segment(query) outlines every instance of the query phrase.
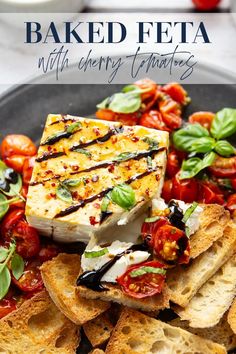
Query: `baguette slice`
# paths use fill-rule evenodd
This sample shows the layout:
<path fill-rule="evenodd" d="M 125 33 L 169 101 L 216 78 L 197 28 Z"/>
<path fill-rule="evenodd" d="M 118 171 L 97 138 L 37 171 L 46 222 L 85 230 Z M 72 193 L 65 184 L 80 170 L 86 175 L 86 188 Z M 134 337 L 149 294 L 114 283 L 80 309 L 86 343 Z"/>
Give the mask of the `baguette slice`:
<path fill-rule="evenodd" d="M 236 300 L 235 298 L 232 304 L 228 313 L 228 317 L 227 319 L 230 326 L 233 332 L 236 334 Z"/>
<path fill-rule="evenodd" d="M 89 289 L 84 286 L 78 286 L 77 291 L 79 295 L 88 299 L 100 299 L 104 301 L 109 301 L 114 302 L 140 310 L 146 312 L 150 312 L 155 311 L 169 307 L 169 292 L 167 286 L 164 287 L 162 293 L 148 298 L 138 299 L 130 297 L 123 293 L 119 286 L 111 284 L 104 283 L 105 287 L 109 290 L 101 292 L 97 292 Z"/>
<path fill-rule="evenodd" d="M 224 207 L 216 204 L 210 204 L 208 205 L 204 205 L 204 209 L 200 216 L 200 225 L 199 230 L 194 233 L 190 238 L 191 250 L 190 254 L 191 258 L 195 258 L 212 246 L 213 242 L 214 242 L 223 236 L 224 229 L 230 220 L 230 216 L 229 212 L 224 209 Z"/>
<path fill-rule="evenodd" d="M 75 293 L 76 285 L 76 280 L 80 271 L 80 255 L 70 254 L 61 254 L 49 261 L 44 263 L 41 267 L 41 272 L 44 284 L 54 302 L 64 315 L 76 324 L 81 325 L 93 319 L 109 308 L 110 304 L 102 301 L 86 300 Z"/>
<path fill-rule="evenodd" d="M 236 293 L 236 255 L 234 255 L 219 269 L 217 273 L 206 282 L 200 289 L 185 308 L 176 307 L 175 310 L 182 320 L 188 320 L 191 327 L 198 328 L 206 328 L 215 326 L 220 320 L 223 315 L 229 308 L 233 300 Z"/>
<path fill-rule="evenodd" d="M 222 318 L 219 323 L 215 326 L 210 328 L 193 328 L 189 326 L 188 321 L 183 321 L 182 322 L 180 318 L 177 318 L 169 322 L 168 323 L 173 326 L 182 328 L 183 329 L 194 334 L 204 338 L 220 344 L 226 347 L 227 350 L 232 350 L 236 348 L 236 337 L 229 325 L 227 321 L 227 312 Z"/>
<path fill-rule="evenodd" d="M 106 354 L 133 354 L 137 353 L 142 354 L 154 353 L 183 354 L 226 354 L 226 351 L 224 347 L 211 341 L 199 337 L 179 328 L 171 326 L 163 322 L 151 318 L 134 310 L 129 309 L 125 309 L 122 314 L 113 332 L 110 340 L 106 349 Z"/>
<path fill-rule="evenodd" d="M 113 326 L 110 320 L 109 315 L 107 312 L 105 312 L 94 319 L 90 321 L 83 325 L 83 329 L 88 339 L 94 348 L 95 347 L 99 347 L 104 344 L 109 340 L 111 333 L 113 329 Z"/>
<path fill-rule="evenodd" d="M 206 251 L 195 259 L 193 261 L 189 266 L 182 266 L 176 267 L 167 272 L 167 283 L 170 290 L 170 300 L 175 303 L 183 307 L 186 307 L 191 299 L 209 278 L 213 276 L 218 269 L 236 252 L 236 225 L 230 224 L 226 228 L 222 237 L 213 243 L 213 245 Z"/>
<path fill-rule="evenodd" d="M 33 354 L 52 353 L 74 354 L 79 342 L 78 327 L 65 317 L 56 307 L 45 290 L 44 290 L 32 298 L 24 302 L 21 307 L 12 313 L 0 320 L 0 353 L 13 354 L 31 353 Z"/>

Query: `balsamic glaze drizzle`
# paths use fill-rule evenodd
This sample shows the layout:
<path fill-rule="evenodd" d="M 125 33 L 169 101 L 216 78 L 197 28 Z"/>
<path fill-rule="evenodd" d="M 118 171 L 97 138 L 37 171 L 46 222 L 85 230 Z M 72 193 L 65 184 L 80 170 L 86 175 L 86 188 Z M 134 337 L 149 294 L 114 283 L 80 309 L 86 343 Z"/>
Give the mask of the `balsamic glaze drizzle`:
<path fill-rule="evenodd" d="M 45 153 L 37 158 L 36 159 L 37 162 L 40 162 L 48 160 L 52 158 L 56 158 L 62 156 L 66 155 L 65 154 L 64 152 L 45 152 Z"/>
<path fill-rule="evenodd" d="M 146 244 L 142 243 L 143 244 L 139 244 L 133 245 L 129 248 L 121 253 L 114 256 L 111 260 L 104 264 L 101 268 L 97 270 L 87 271 L 80 275 L 76 282 L 77 286 L 81 286 L 83 285 L 92 290 L 100 292 L 108 290 L 101 284 L 101 280 L 102 278 L 105 274 L 120 258 L 126 254 L 133 253 L 131 252 L 138 251 L 148 251 L 148 248 Z"/>
<path fill-rule="evenodd" d="M 183 211 L 179 206 L 174 200 L 171 200 L 168 205 L 169 210 L 170 208 L 170 213 L 168 216 L 168 218 L 171 224 L 181 230 L 185 231 L 185 224 L 182 220 L 184 215 L 183 216 Z"/>
<path fill-rule="evenodd" d="M 51 145 L 52 145 L 64 138 L 68 138 L 74 134 L 76 132 L 72 132 L 62 131 L 60 132 L 59 132 L 55 135 L 50 138 L 50 136 L 47 140 L 46 138 L 46 141 L 40 144 L 40 146 Z"/>

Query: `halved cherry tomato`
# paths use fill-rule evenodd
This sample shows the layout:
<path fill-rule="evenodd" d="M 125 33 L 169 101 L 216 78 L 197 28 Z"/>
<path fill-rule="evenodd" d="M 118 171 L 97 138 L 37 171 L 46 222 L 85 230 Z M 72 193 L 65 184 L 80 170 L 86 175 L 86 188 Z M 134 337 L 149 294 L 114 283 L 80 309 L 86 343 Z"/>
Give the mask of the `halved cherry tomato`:
<path fill-rule="evenodd" d="M 129 267 L 127 271 L 121 276 L 117 278 L 117 283 L 121 286 L 123 291 L 128 295 L 135 298 L 143 298 L 155 295 L 161 293 L 165 282 L 165 275 L 153 273 L 146 273 L 142 275 L 138 276 L 132 277 L 131 273 L 136 270 L 141 269 L 139 268 L 144 267 L 165 268 L 165 265 L 159 262 L 154 261 L 145 262 L 140 264 Z"/>
<path fill-rule="evenodd" d="M 217 156 L 213 163 L 208 169 L 212 174 L 212 175 L 216 177 L 229 178 L 236 178 L 236 156 L 227 158 L 223 157 Z"/>
<path fill-rule="evenodd" d="M 12 280 L 15 285 L 21 290 L 25 292 L 35 292 L 40 290 L 43 289 L 43 282 L 40 271 L 39 266 L 40 268 L 41 263 L 37 261 L 30 261 L 26 266 L 24 271 L 21 277 L 17 281 L 12 275 Z"/>
<path fill-rule="evenodd" d="M 181 167 L 181 162 L 180 162 L 177 154 L 175 150 L 174 150 L 170 152 L 167 157 L 167 163 L 166 172 L 167 176 L 171 178 L 175 176 L 179 171 Z"/>
<path fill-rule="evenodd" d="M 147 89 L 148 91 L 144 93 L 141 94 L 141 98 L 143 102 L 144 101 L 148 99 L 152 99 L 156 94 L 158 87 L 158 85 L 153 81 L 147 78 L 135 82 L 134 85 L 135 85 L 142 89 Z"/>
<path fill-rule="evenodd" d="M 184 231 L 181 230 L 171 225 L 164 225 L 158 228 L 153 239 L 153 246 L 155 254 L 167 262 L 172 262 L 180 264 L 189 263 L 190 255 L 190 245 L 189 240 Z"/>
<path fill-rule="evenodd" d="M 236 178 L 232 178 L 234 179 L 231 179 L 231 184 L 233 189 L 236 191 Z"/>
<path fill-rule="evenodd" d="M 13 230 L 14 228 L 20 220 L 23 220 L 24 216 L 24 209 L 19 208 L 15 208 L 17 209 L 11 210 L 6 214 L 1 223 L 0 228 L 0 232 L 2 237 L 6 242 L 10 242 L 12 235 Z"/>
<path fill-rule="evenodd" d="M 96 112 L 96 116 L 97 118 L 109 121 L 115 121 L 115 112 L 112 111 L 107 109 L 100 109 Z"/>
<path fill-rule="evenodd" d="M 173 179 L 172 196 L 173 199 L 182 200 L 187 203 L 192 203 L 192 202 L 197 200 L 198 196 L 198 183 L 196 179 L 195 178 L 180 180 L 179 177 L 179 173 L 177 173 Z"/>
<path fill-rule="evenodd" d="M 177 115 L 174 113 L 170 113 L 166 114 L 163 114 L 163 120 L 164 122 L 171 131 L 180 128 L 182 124 L 182 118 Z"/>
<path fill-rule="evenodd" d="M 60 247 L 54 244 L 49 244 L 42 247 L 39 252 L 39 259 L 42 263 L 47 261 L 50 260 L 55 257 L 59 254 L 61 250 Z"/>
<path fill-rule="evenodd" d="M 171 113 L 175 114 L 175 115 L 180 117 L 182 112 L 180 104 L 175 101 L 168 96 L 167 97 L 164 93 L 162 97 L 162 98 L 159 102 L 159 109 L 162 114 L 163 115 Z"/>
<path fill-rule="evenodd" d="M 170 224 L 170 223 L 167 218 L 161 216 L 159 219 L 153 222 L 145 222 L 142 224 L 141 233 L 143 240 L 151 247 L 153 247 L 154 238 L 158 230 L 161 226 Z"/>
<path fill-rule="evenodd" d="M 232 194 L 232 196 L 231 194 L 227 200 L 227 204 L 226 205 L 227 209 L 231 212 L 235 212 L 236 208 L 236 194 Z"/>
<path fill-rule="evenodd" d="M 14 299 L 2 299 L 0 302 L 0 319 L 4 317 L 13 311 L 16 310 L 16 300 Z"/>
<path fill-rule="evenodd" d="M 173 184 L 172 179 L 168 179 L 170 180 L 165 180 L 162 191 L 162 197 L 165 201 L 167 203 L 173 198 L 172 195 L 172 190 Z"/>
<path fill-rule="evenodd" d="M 23 166 L 23 183 L 27 185 L 30 183 L 31 178 L 36 157 L 34 156 L 31 157 L 26 159 Z"/>
<path fill-rule="evenodd" d="M 220 2 L 222 0 L 192 0 L 195 5 L 198 8 L 196 9 L 203 10 L 211 10 L 217 7 L 217 6 Z"/>
<path fill-rule="evenodd" d="M 117 121 L 121 122 L 126 125 L 135 125 L 138 123 L 139 117 L 140 116 L 139 112 L 130 113 L 126 114 L 122 113 L 116 113 L 110 110 L 102 109 L 101 109 L 96 112 L 96 116 L 97 118 L 106 120 L 111 121 Z"/>
<path fill-rule="evenodd" d="M 180 84 L 173 82 L 175 83 L 170 83 L 164 86 L 163 86 L 162 90 L 167 94 L 175 101 L 181 104 L 182 105 L 186 105 L 187 102 L 188 104 L 188 94 Z"/>
<path fill-rule="evenodd" d="M 170 130 L 166 125 L 163 120 L 163 118 L 161 114 L 158 110 L 150 110 L 150 111 L 143 114 L 140 120 L 140 125 L 150 128 L 161 130 L 169 131 L 170 133 Z"/>
<path fill-rule="evenodd" d="M 1 144 L 1 149 L 0 147 L 2 159 L 4 159 L 10 156 L 16 155 L 16 156 L 20 155 L 27 156 L 31 156 L 36 155 L 37 151 L 37 149 L 35 145 L 30 138 L 24 135 L 16 134 L 10 134 L 12 135 L 7 135 L 3 140 Z"/>
<path fill-rule="evenodd" d="M 191 115 L 188 120 L 189 120 L 189 122 L 193 124 L 198 123 L 207 129 L 210 130 L 212 122 L 215 117 L 215 114 L 211 112 L 207 112 L 201 111 L 199 112 L 197 112 Z"/>
<path fill-rule="evenodd" d="M 198 202 L 208 204 L 216 203 L 217 204 L 223 205 L 224 203 L 224 195 L 223 193 L 217 185 L 209 181 L 201 181 L 199 184 L 199 193 Z"/>
<path fill-rule="evenodd" d="M 7 166 L 11 167 L 12 168 L 17 172 L 21 174 L 22 173 L 24 164 L 27 157 L 23 155 L 13 155 L 8 157 L 7 157 L 4 159 L 3 159 Z"/>

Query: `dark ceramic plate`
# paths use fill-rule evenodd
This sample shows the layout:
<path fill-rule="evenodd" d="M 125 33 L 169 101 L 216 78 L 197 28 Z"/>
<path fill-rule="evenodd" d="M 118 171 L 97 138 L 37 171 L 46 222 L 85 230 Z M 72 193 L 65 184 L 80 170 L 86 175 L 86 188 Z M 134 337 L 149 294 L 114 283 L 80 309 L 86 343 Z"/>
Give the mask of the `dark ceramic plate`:
<path fill-rule="evenodd" d="M 13 89 L 0 98 L 0 116 L 1 138 L 10 133 L 20 133 L 28 135 L 37 143 L 40 139 L 46 117 L 48 113 L 60 113 L 84 116 L 89 116 L 93 115 L 96 109 L 96 104 L 109 95 L 119 90 L 121 85 L 47 85 L 41 84 L 39 85 L 23 85 Z M 185 118 L 192 112 L 202 110 L 217 111 L 224 107 L 236 107 L 236 85 L 186 85 L 185 87 L 192 99 L 192 103 L 187 108 L 185 112 Z M 81 354 L 87 354 L 91 349 L 90 345 L 84 335 L 77 353 Z M 69 251 L 73 250 L 72 244 Z M 217 73 L 222 75 L 225 73 Z"/>

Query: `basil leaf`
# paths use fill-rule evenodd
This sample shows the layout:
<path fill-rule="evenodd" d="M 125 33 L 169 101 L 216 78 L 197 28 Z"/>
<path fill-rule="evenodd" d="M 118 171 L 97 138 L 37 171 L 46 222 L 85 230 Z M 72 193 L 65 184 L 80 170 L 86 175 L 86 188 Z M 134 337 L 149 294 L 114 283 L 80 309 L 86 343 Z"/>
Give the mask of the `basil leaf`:
<path fill-rule="evenodd" d="M 193 202 L 193 203 L 185 212 L 182 220 L 184 224 L 185 223 L 187 222 L 187 221 L 191 216 L 195 210 L 197 208 L 198 204 L 197 202 Z"/>
<path fill-rule="evenodd" d="M 149 148 L 150 150 L 157 149 L 159 145 L 159 142 L 152 138 L 148 137 L 143 137 L 145 138 L 141 139 L 149 145 Z"/>
<path fill-rule="evenodd" d="M 228 141 L 224 140 L 219 140 L 216 144 L 214 150 L 220 155 L 226 157 L 228 157 L 232 155 L 235 155 L 236 151 L 236 150 Z"/>
<path fill-rule="evenodd" d="M 82 148 L 76 148 L 78 149 L 74 149 L 73 151 L 86 155 L 87 157 L 91 157 L 92 156 L 90 152 L 90 151 L 87 150 Z"/>
<path fill-rule="evenodd" d="M 236 133 L 236 109 L 226 108 L 224 108 L 216 114 L 211 126 L 211 132 L 212 136 L 218 140 L 221 139 L 228 137 Z"/>
<path fill-rule="evenodd" d="M 131 271 L 129 275 L 132 277 L 130 278 L 132 278 L 144 275 L 148 273 L 164 275 L 166 274 L 166 270 L 162 268 L 158 268 L 149 266 L 141 266 L 141 267 L 135 270 Z"/>
<path fill-rule="evenodd" d="M 185 233 L 188 238 L 190 238 L 191 234 L 190 229 L 188 226 L 185 226 Z"/>
<path fill-rule="evenodd" d="M 206 156 L 202 159 L 198 158 L 191 158 L 188 160 L 183 161 L 180 174 L 180 179 L 186 179 L 194 177 L 196 175 L 202 170 L 210 166 L 211 166 L 215 159 L 216 155 L 214 152 L 210 152 L 209 154 L 205 155 Z"/>
<path fill-rule="evenodd" d="M 228 190 L 232 190 L 231 191 L 235 189 L 233 188 L 231 180 L 227 178 L 223 179 L 217 179 L 217 184 L 221 187 Z"/>
<path fill-rule="evenodd" d="M 153 163 L 151 162 L 153 162 L 151 156 L 148 156 L 147 159 L 147 166 L 150 171 L 153 167 Z"/>
<path fill-rule="evenodd" d="M 9 250 L 3 247 L 0 247 L 0 262 L 3 262 L 7 257 L 9 253 Z"/>
<path fill-rule="evenodd" d="M 24 271 L 24 263 L 23 258 L 19 255 L 18 254 L 14 254 L 11 260 L 11 268 L 13 275 L 17 281 L 20 277 L 21 277 Z"/>
<path fill-rule="evenodd" d="M 66 131 L 67 133 L 71 133 L 71 134 L 75 132 L 77 129 L 77 128 L 82 126 L 81 122 L 76 122 L 71 124 L 67 127 Z"/>
<path fill-rule="evenodd" d="M 106 212 L 108 208 L 110 202 L 110 198 L 107 194 L 103 199 L 101 205 L 101 212 Z"/>
<path fill-rule="evenodd" d="M 145 222 L 150 223 L 155 222 L 161 218 L 159 216 L 155 216 L 153 217 L 145 218 Z"/>
<path fill-rule="evenodd" d="M 190 148 L 191 152 L 204 153 L 205 153 L 209 152 L 213 150 L 215 145 L 215 139 L 214 139 L 210 137 L 201 137 L 203 138 L 198 138 L 198 139 L 193 141 L 192 144 L 192 146 Z"/>
<path fill-rule="evenodd" d="M 136 201 L 135 198 L 135 193 L 131 186 L 126 184 L 122 184 L 114 187 L 110 194 L 112 202 L 113 202 L 118 205 L 122 208 L 128 210 L 134 206 Z"/>
<path fill-rule="evenodd" d="M 123 87 L 122 91 L 123 93 L 132 92 L 142 93 L 142 91 L 138 86 L 134 85 L 130 84 L 132 85 L 127 85 L 124 87 Z"/>
<path fill-rule="evenodd" d="M 85 251 L 84 256 L 85 254 L 85 258 L 95 258 L 100 257 L 108 253 L 109 253 L 109 252 L 108 248 L 103 248 L 103 249 L 96 251 Z"/>
<path fill-rule="evenodd" d="M 2 194 L 0 194 L 0 221 L 2 218 L 7 212 L 9 208 L 9 203 L 6 197 Z"/>
<path fill-rule="evenodd" d="M 120 154 L 113 160 L 116 161 L 120 162 L 122 161 L 126 161 L 133 158 L 138 154 L 134 153 L 128 152 L 124 152 Z"/>
<path fill-rule="evenodd" d="M 132 92 L 128 91 L 130 92 L 125 93 L 121 92 L 122 93 L 117 93 L 107 98 L 99 104 L 98 103 L 97 108 L 104 109 L 109 109 L 117 113 L 132 113 L 137 111 L 140 107 L 142 102 L 140 93 Z"/>
<path fill-rule="evenodd" d="M 62 182 L 62 183 L 64 186 L 73 187 L 79 186 L 82 182 L 82 179 L 80 178 L 78 179 L 67 179 Z"/>
<path fill-rule="evenodd" d="M 2 269 L 0 266 L 0 300 L 2 300 L 4 298 L 8 291 L 11 283 L 11 277 L 10 272 L 7 266 L 5 265 Z"/>
<path fill-rule="evenodd" d="M 18 178 L 17 183 L 14 184 L 10 183 L 10 188 L 9 192 L 2 191 L 5 195 L 10 196 L 14 196 L 19 195 L 20 192 L 22 187 L 22 179 L 20 175 L 18 173 Z"/>
<path fill-rule="evenodd" d="M 56 190 L 56 194 L 58 198 L 66 202 L 71 203 L 73 201 L 71 193 L 66 186 L 61 183 L 60 183 Z"/>
<path fill-rule="evenodd" d="M 197 123 L 198 124 L 189 124 L 185 127 L 177 131 L 173 134 L 173 140 L 174 144 L 177 149 L 189 152 L 192 152 L 192 144 L 198 140 L 200 138 L 205 137 L 209 137 L 209 133 L 208 130 Z"/>

